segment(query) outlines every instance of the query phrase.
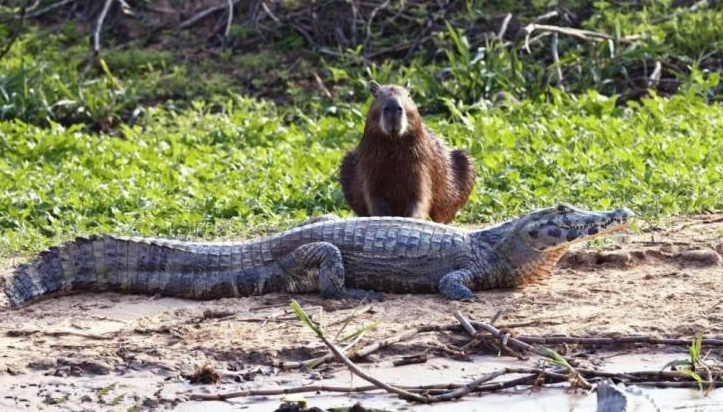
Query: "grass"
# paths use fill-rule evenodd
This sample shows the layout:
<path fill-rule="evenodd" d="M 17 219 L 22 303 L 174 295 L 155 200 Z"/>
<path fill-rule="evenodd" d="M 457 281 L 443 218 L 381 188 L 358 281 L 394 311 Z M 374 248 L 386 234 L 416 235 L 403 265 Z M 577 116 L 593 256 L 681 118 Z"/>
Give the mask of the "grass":
<path fill-rule="evenodd" d="M 337 168 L 345 151 L 353 147 L 361 134 L 364 105 L 341 107 L 333 114 L 312 117 L 262 101 L 235 96 L 219 107 L 196 102 L 191 109 L 177 113 L 160 107 L 149 109 L 143 124 L 121 126 L 119 138 L 90 133 L 77 126 L 38 127 L 18 120 L 0 123 L 0 251 L 5 256 L 38 249 L 78 235 L 102 232 L 208 238 L 248 236 L 322 213 L 349 214 L 336 181 Z M 621 109 L 614 100 L 592 92 L 576 96 L 555 92 L 552 99 L 526 100 L 513 107 L 499 107 L 467 114 L 458 119 L 427 117 L 428 124 L 452 146 L 466 148 L 475 160 L 479 177 L 469 204 L 458 217 L 457 223 L 479 223 L 493 221 L 561 201 L 594 209 L 626 205 L 649 220 L 669 214 L 691 213 L 723 208 L 723 106 L 709 105 L 704 97 L 692 91 L 669 98 L 653 97 Z"/>

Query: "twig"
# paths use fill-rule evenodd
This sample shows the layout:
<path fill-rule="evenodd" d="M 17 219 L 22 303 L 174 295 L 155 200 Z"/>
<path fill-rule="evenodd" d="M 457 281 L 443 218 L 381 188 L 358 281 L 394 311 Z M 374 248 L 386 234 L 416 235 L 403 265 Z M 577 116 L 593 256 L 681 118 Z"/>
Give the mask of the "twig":
<path fill-rule="evenodd" d="M 467 384 L 457 389 L 433 397 L 433 402 L 441 402 L 460 398 L 465 396 L 485 382 L 488 382 L 508 372 L 505 368 L 482 376 Z"/>
<path fill-rule="evenodd" d="M 551 11 L 537 17 L 533 20 L 533 23 L 538 23 L 544 20 L 545 20 L 556 17 L 559 15 L 558 11 L 554 10 Z"/>
<path fill-rule="evenodd" d="M 367 21 L 365 33 L 366 33 L 365 38 L 363 45 L 365 52 L 368 48 L 371 35 L 371 26 L 376 15 L 381 9 L 388 7 L 390 0 L 385 0 L 385 2 L 379 5 L 372 10 Z"/>
<path fill-rule="evenodd" d="M 491 392 L 531 382 L 541 375 L 553 382 L 567 382 L 567 376 L 553 371 L 547 371 L 537 368 L 504 368 L 482 376 L 466 384 L 447 383 L 415 386 L 398 385 L 397 388 L 413 393 L 419 393 L 437 395 L 428 398 L 428 402 L 439 402 L 456 399 L 472 392 Z M 366 392 L 380 390 L 378 386 L 374 385 L 356 386 L 340 386 L 311 385 L 292 388 L 252 389 L 226 393 L 206 394 L 190 393 L 189 397 L 193 400 L 224 400 L 233 398 L 255 396 L 268 396 L 312 392 L 328 392 L 351 393 Z M 527 376 L 502 382 L 486 383 L 504 374 L 527 374 Z"/>
<path fill-rule="evenodd" d="M 38 334 L 46 336 L 58 337 L 65 336 L 74 336 L 94 340 L 109 340 L 119 335 L 120 332 L 113 332 L 105 334 L 89 334 L 80 332 L 68 331 L 44 331 L 33 329 L 23 329 L 19 330 L 7 330 L 6 335 L 10 337 L 15 337 L 30 336 Z"/>
<path fill-rule="evenodd" d="M 491 392 L 520 385 L 534 384 L 538 377 L 544 377 L 548 383 L 568 382 L 569 377 L 555 370 L 546 370 L 538 368 L 509 367 L 482 376 L 467 384 L 459 384 L 449 383 L 414 386 L 407 386 L 401 385 L 396 387 L 409 392 L 436 396 L 429 397 L 429 402 L 438 402 L 455 399 L 470 393 Z M 699 387 L 697 382 L 689 381 L 670 381 L 674 379 L 691 379 L 687 374 L 671 371 L 642 371 L 617 373 L 585 369 L 577 369 L 580 373 L 590 378 L 611 378 L 640 386 L 649 386 L 665 388 L 695 388 Z M 245 390 L 236 392 L 213 394 L 190 394 L 190 400 L 224 400 L 232 398 L 251 396 L 266 396 L 310 392 L 329 392 L 352 393 L 375 391 L 381 389 L 375 385 L 357 386 L 336 386 L 313 385 L 293 388 L 284 388 Z M 507 374 L 525 374 L 525 376 L 506 381 L 487 383 L 491 380 Z M 715 387 L 723 387 L 723 381 L 703 381 L 701 385 Z"/>
<path fill-rule="evenodd" d="M 644 336 L 632 335 L 604 338 L 600 337 L 546 336 L 520 336 L 507 340 L 521 343 L 524 347 L 523 351 L 535 350 L 530 344 L 571 344 L 601 346 L 618 346 L 638 344 L 677 346 L 690 346 L 691 339 L 671 339 L 652 336 Z M 391 337 L 370 344 L 347 354 L 352 359 L 362 358 L 370 354 L 394 344 L 410 339 L 421 333 L 436 332 L 456 332 L 466 330 L 459 324 L 434 324 L 414 327 Z M 310 364 L 319 364 L 331 361 L 334 357 L 331 353 L 320 357 L 300 362 L 291 362 L 281 361 L 276 364 L 279 368 L 287 370 L 307 368 Z M 719 347 L 723 346 L 723 339 L 702 339 L 702 345 Z M 473 328 L 484 329 L 484 323 L 469 321 Z M 488 339 L 496 336 L 493 334 L 487 335 L 477 332 L 479 339 Z M 499 334 L 503 333 L 494 328 Z"/>
<path fill-rule="evenodd" d="M 494 325 L 499 319 L 503 313 L 503 310 L 501 309 L 497 311 L 490 320 L 489 323 L 490 325 Z"/>
<path fill-rule="evenodd" d="M 273 14 L 269 8 L 266 4 L 265 1 L 261 0 L 260 4 L 263 9 L 269 16 L 272 20 L 278 24 L 281 23 L 281 20 Z"/>
<path fill-rule="evenodd" d="M 417 327 L 408 330 L 400 334 L 394 336 L 374 343 L 352 352 L 346 355 L 353 359 L 364 357 L 380 349 L 415 336 L 421 332 L 421 328 Z M 279 362 L 278 365 L 281 369 L 301 369 L 306 367 L 311 364 L 319 364 L 327 362 L 334 358 L 334 354 L 328 354 L 323 356 L 302 362 Z"/>
<path fill-rule="evenodd" d="M 709 381 L 693 382 L 689 381 L 681 382 L 657 382 L 653 381 L 639 382 L 635 382 L 635 385 L 640 386 L 645 386 L 663 388 L 698 388 L 701 386 L 707 386 L 715 388 L 723 387 L 723 381 Z"/>
<path fill-rule="evenodd" d="M 503 39 L 508 27 L 508 25 L 512 17 L 512 13 L 508 13 L 505 17 L 499 30 L 497 36 L 497 38 L 501 40 Z"/>
<path fill-rule="evenodd" d="M 551 46 L 551 52 L 552 56 L 553 64 L 556 74 L 556 85 L 560 87 L 562 86 L 562 82 L 563 78 L 562 75 L 562 71 L 559 58 L 558 49 L 558 33 L 554 32 L 552 35 Z"/>
<path fill-rule="evenodd" d="M 95 28 L 92 37 L 92 46 L 90 54 L 88 60 L 84 65 L 80 72 L 84 75 L 88 72 L 98 58 L 100 51 L 100 33 L 102 29 L 103 24 L 107 14 L 114 0 L 106 0 L 96 22 Z"/>
<path fill-rule="evenodd" d="M 228 15 L 224 32 L 224 43 L 228 38 L 233 19 L 234 9 L 234 1 L 232 0 L 227 0 Z"/>
<path fill-rule="evenodd" d="M 400 366 L 412 364 L 417 364 L 426 363 L 428 359 L 428 355 L 424 352 L 418 354 L 406 356 L 395 360 L 391 363 L 395 366 Z"/>
<path fill-rule="evenodd" d="M 200 12 L 196 14 L 190 18 L 180 23 L 178 27 L 181 29 L 185 29 L 193 25 L 209 15 L 222 10 L 228 8 L 228 5 L 221 5 L 217 6 L 211 7 Z M 231 0 L 234 6 L 242 0 Z"/>
<path fill-rule="evenodd" d="M 350 314 L 342 318 L 329 323 L 326 326 L 328 327 L 336 325 L 345 323 L 348 321 L 373 310 L 373 307 L 370 305 L 366 305 L 354 311 Z M 315 73 L 314 73 L 317 77 L 319 76 Z"/>
<path fill-rule="evenodd" d="M 655 67 L 653 71 L 648 80 L 648 88 L 653 88 L 657 87 L 660 81 L 661 77 L 662 66 L 660 61 L 656 61 L 655 63 Z"/>
<path fill-rule="evenodd" d="M 76 0 L 63 0 L 58 2 L 28 14 L 27 17 L 30 18 L 35 18 L 47 13 L 48 12 L 56 9 L 70 3 L 74 2 Z"/>
<path fill-rule="evenodd" d="M 530 351 L 544 357 L 548 358 L 557 363 L 562 363 L 562 366 L 566 367 L 576 380 L 583 388 L 590 389 L 591 386 L 584 378 L 571 364 L 574 361 L 566 359 L 551 349 L 545 348 L 537 348 L 509 336 L 509 334 L 504 334 L 492 325 L 481 323 L 478 326 L 500 339 L 504 348 L 510 344 L 517 350 L 524 352 Z M 456 311 L 455 316 L 460 322 L 470 324 L 461 311 Z M 479 336 L 479 333 L 474 334 Z"/>
<path fill-rule="evenodd" d="M 339 350 L 333 343 L 328 340 L 325 336 L 321 335 L 320 338 L 336 357 L 339 360 L 346 365 L 352 373 L 388 392 L 396 394 L 405 399 L 414 400 L 418 402 L 425 403 L 429 402 L 429 398 L 391 385 L 389 385 L 362 371 Z"/>
<path fill-rule="evenodd" d="M 96 22 L 96 26 L 93 35 L 93 56 L 97 57 L 100 51 L 100 33 L 102 29 L 103 24 L 109 10 L 114 0 L 106 0 L 103 8 Z"/>
<path fill-rule="evenodd" d="M 531 23 L 524 28 L 525 32 L 527 33 L 527 37 L 536 30 L 563 34 L 586 40 L 594 40 L 598 41 L 605 40 L 614 40 L 615 38 L 608 34 L 600 32 L 564 27 Z M 626 37 L 624 38 L 620 38 L 619 41 L 626 43 L 632 43 L 631 38 Z"/>

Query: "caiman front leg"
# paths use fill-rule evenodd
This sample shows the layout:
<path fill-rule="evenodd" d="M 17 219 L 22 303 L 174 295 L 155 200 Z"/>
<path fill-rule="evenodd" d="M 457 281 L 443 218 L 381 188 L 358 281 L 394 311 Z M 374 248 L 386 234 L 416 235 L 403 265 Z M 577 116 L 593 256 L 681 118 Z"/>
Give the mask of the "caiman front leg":
<path fill-rule="evenodd" d="M 475 295 L 468 287 L 472 285 L 474 276 L 472 272 L 466 269 L 461 269 L 446 274 L 438 281 L 438 292 L 450 299 L 455 300 L 471 301 L 475 299 Z"/>
<path fill-rule="evenodd" d="M 318 274 L 318 290 L 324 298 L 337 299 L 351 298 L 358 299 L 365 298 L 379 300 L 380 294 L 359 289 L 349 289 L 344 286 L 344 267 L 341 252 L 335 245 L 327 242 L 313 242 L 298 247 L 285 258 L 283 266 L 287 274 L 287 292 L 310 291 L 316 274 Z"/>

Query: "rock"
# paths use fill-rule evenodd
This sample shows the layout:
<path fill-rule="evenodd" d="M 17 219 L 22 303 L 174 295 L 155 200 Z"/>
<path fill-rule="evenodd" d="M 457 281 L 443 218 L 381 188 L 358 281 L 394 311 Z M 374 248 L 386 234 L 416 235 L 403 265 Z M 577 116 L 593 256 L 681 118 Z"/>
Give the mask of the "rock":
<path fill-rule="evenodd" d="M 110 373 L 113 369 L 111 365 L 103 361 L 68 358 L 58 358 L 57 365 L 70 366 L 70 374 L 74 376 L 84 373 L 96 375 L 105 375 Z"/>
<path fill-rule="evenodd" d="M 142 406 L 151 410 L 155 410 L 160 406 L 160 402 L 158 400 L 150 398 L 145 398 L 142 403 Z"/>
<path fill-rule="evenodd" d="M 573 251 L 567 253 L 563 258 L 561 266 L 567 268 L 578 268 L 594 266 L 596 262 L 597 253 L 589 251 Z"/>
<path fill-rule="evenodd" d="M 627 252 L 618 251 L 620 252 L 613 252 L 601 253 L 597 254 L 596 259 L 596 264 L 607 264 L 618 267 L 625 267 L 630 265 L 632 261 L 632 256 Z"/>
<path fill-rule="evenodd" d="M 19 364 L 15 363 L 6 363 L 4 366 L 4 371 L 8 374 L 13 376 L 18 375 L 26 374 L 28 371 L 25 367 Z"/>
<path fill-rule="evenodd" d="M 711 266 L 720 264 L 723 260 L 720 254 L 715 251 L 711 249 L 698 249 L 696 250 L 690 250 L 680 253 L 680 258 L 686 261 L 699 264 L 707 266 Z"/>
<path fill-rule="evenodd" d="M 47 370 L 56 367 L 57 363 L 57 359 L 49 357 L 47 358 L 40 358 L 32 361 L 27 364 L 27 367 L 33 370 Z"/>

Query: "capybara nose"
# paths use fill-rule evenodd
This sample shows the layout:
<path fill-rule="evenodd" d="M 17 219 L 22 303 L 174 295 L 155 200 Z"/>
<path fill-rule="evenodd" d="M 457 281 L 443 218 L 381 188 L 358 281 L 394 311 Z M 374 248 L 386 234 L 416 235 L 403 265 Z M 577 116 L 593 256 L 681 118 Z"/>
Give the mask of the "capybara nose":
<path fill-rule="evenodd" d="M 391 100 L 385 105 L 384 110 L 385 114 L 388 115 L 392 116 L 401 115 L 402 111 L 403 111 L 401 105 L 395 100 Z"/>

